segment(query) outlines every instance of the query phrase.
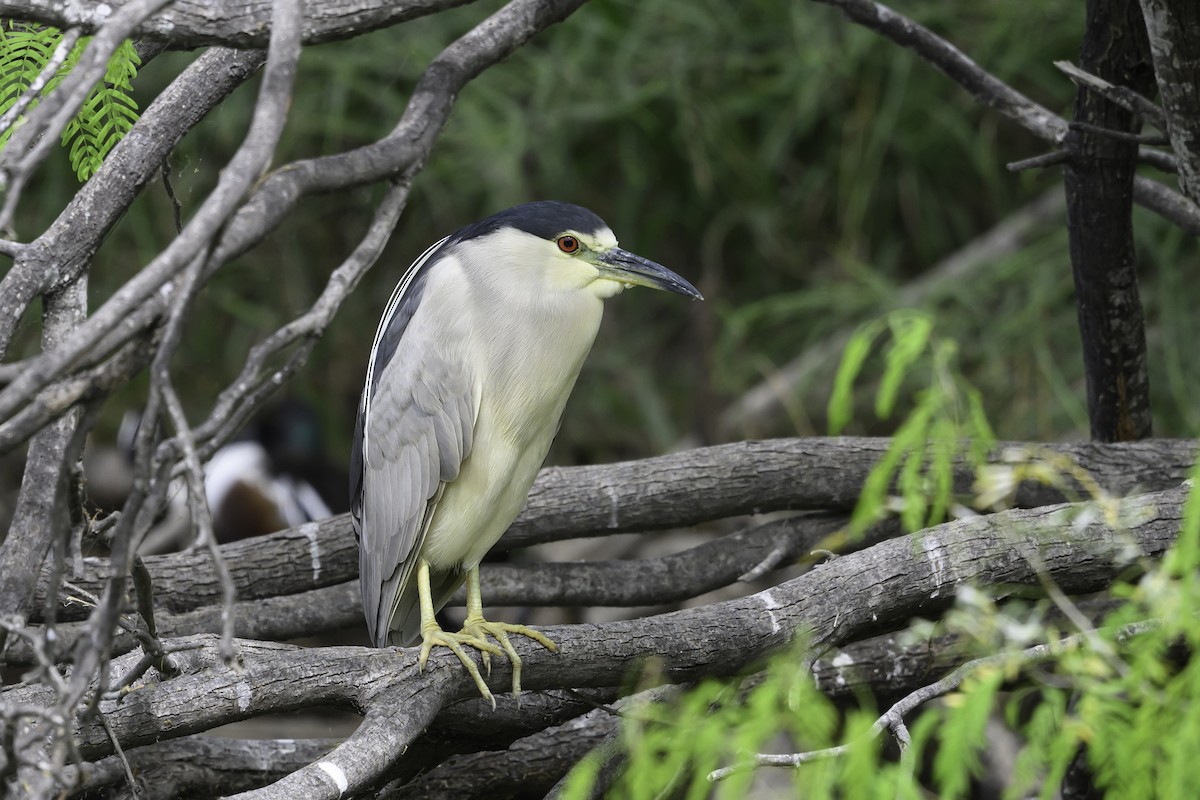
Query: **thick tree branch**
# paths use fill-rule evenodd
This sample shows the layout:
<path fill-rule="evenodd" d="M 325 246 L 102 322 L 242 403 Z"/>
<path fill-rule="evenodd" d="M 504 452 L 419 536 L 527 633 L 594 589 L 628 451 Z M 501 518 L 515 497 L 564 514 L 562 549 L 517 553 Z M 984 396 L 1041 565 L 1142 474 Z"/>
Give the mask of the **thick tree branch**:
<path fill-rule="evenodd" d="M 215 736 L 196 736 L 159 742 L 130 750 L 126 755 L 136 777 L 143 785 L 140 795 L 141 800 L 172 800 L 179 797 L 220 795 L 259 787 L 317 759 L 334 748 L 338 741 L 333 739 L 304 739 L 258 740 L 224 738 Z M 124 767 L 112 756 L 85 764 L 77 775 L 82 787 L 91 792 L 111 786 L 105 796 L 110 798 L 135 797 L 126 784 Z"/>
<path fill-rule="evenodd" d="M 173 48 L 188 48 L 213 44 L 239 48 L 265 48 L 272 28 L 270 0 L 177 0 L 168 7 L 156 13 L 133 28 L 133 38 L 166 41 Z M 313 44 L 352 37 L 465 4 L 472 0 L 323 0 L 307 4 L 300 24 L 303 44 Z M 38 22 L 60 28 L 77 28 L 92 34 L 110 18 L 112 6 L 100 0 L 76 0 L 68 4 L 50 0 L 24 0 L 20 2 L 0 2 L 0 17 Z"/>
<path fill-rule="evenodd" d="M 783 510 L 847 511 L 853 508 L 868 473 L 887 450 L 889 439 L 844 437 L 836 439 L 780 439 L 706 447 L 643 460 L 608 465 L 543 469 L 524 510 L 497 547 L 510 549 L 553 540 L 680 527 L 716 519 Z M 346 514 L 264 537 L 221 546 L 242 602 L 298 594 L 356 579 L 359 553 Z M 1113 496 L 1177 486 L 1186 478 L 1195 460 L 1196 443 L 1190 440 L 1152 440 L 1118 444 L 1080 443 L 1045 446 L 1047 450 L 1071 457 Z M 193 551 L 144 559 L 154 581 L 160 613 L 179 614 L 220 603 L 220 584 L 205 556 Z M 1017 505 L 1033 507 L 1064 500 L 1062 493 L 1044 485 L 1026 484 L 1016 494 Z M 76 582 L 89 591 L 98 591 L 109 572 L 104 560 L 87 559 L 85 573 Z M 965 495 L 972 491 L 973 474 L 960 463 L 955 471 L 955 490 Z M 1008 442 L 998 447 L 998 453 L 1030 446 Z M 295 611 L 301 619 L 309 603 L 300 603 Z M 64 619 L 79 618 L 79 612 L 66 609 Z"/>
<path fill-rule="evenodd" d="M 489 798 L 545 795 L 575 764 L 597 746 L 618 731 L 621 719 L 613 710 L 596 709 L 555 727 L 544 730 L 514 742 L 504 750 L 476 752 L 450 758 L 412 781 L 401 785 L 388 787 L 377 796 L 381 799 L 418 797 L 429 800 L 464 800 Z"/>
<path fill-rule="evenodd" d="M 525 685 L 531 689 L 622 684 L 644 659 L 656 658 L 672 682 L 731 674 L 788 645 L 804 629 L 814 647 L 835 646 L 902 625 L 914 614 L 929 615 L 947 606 L 962 583 L 1036 592 L 1046 578 L 1068 593 L 1102 589 L 1127 568 L 1130 549 L 1152 558 L 1162 554 L 1177 534 L 1187 487 L 1122 500 L 1119 516 L 1131 526 L 1114 530 L 1080 504 L 1004 512 L 950 523 L 827 562 L 800 577 L 749 597 L 639 620 L 546 629 L 561 648 L 557 655 L 522 642 L 517 645 L 525 662 Z M 101 704 L 120 742 L 131 745 L 201 731 L 220 723 L 310 703 L 347 706 L 367 712 L 363 727 L 325 759 L 346 779 L 346 791 L 361 789 L 377 778 L 450 700 L 471 695 L 473 684 L 452 654 L 435 653 L 426 672 L 416 671 L 416 649 L 304 648 L 240 641 L 241 665 L 227 666 L 217 655 L 214 636 L 202 636 L 188 642 L 199 649 L 176 651 L 183 675 L 160 683 L 149 680 L 121 700 Z M 328 769 L 313 765 L 252 797 L 283 797 L 310 790 L 312 797 L 338 797 L 339 790 Z M 108 754 L 106 733 L 95 722 L 83 722 L 77 731 L 81 749 L 92 758 Z M 2 696 L 8 703 L 35 704 L 49 698 L 49 689 L 38 686 L 9 690 Z M 488 682 L 498 690 L 508 685 L 507 665 L 497 664 Z M 391 711 L 401 702 L 411 713 L 397 718 Z"/>
<path fill-rule="evenodd" d="M 12 522 L 0 548 L 0 575 L 6 576 L 0 586 L 0 614 L 21 619 L 29 616 L 33 591 L 40 575 L 39 571 L 27 569 L 30 564 L 43 564 L 55 535 L 63 536 L 68 532 L 67 497 L 67 455 L 80 418 L 78 412 L 61 417 L 54 425 L 44 429 L 32 441 Z M 86 317 L 87 299 L 87 281 L 81 277 L 60 291 L 46 297 L 43 324 L 42 344 L 44 349 L 53 349 L 71 336 Z M 0 629 L 0 652 L 4 649 L 7 636 L 5 629 Z"/>

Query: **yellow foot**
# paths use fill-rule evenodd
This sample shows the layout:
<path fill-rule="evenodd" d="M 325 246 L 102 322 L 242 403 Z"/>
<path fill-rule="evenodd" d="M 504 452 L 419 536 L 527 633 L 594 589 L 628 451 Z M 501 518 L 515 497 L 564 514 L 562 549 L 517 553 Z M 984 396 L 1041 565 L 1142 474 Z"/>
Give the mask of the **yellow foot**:
<path fill-rule="evenodd" d="M 465 652 L 464 645 L 479 650 L 490 672 L 490 654 L 503 655 L 504 651 L 499 647 L 487 641 L 485 635 L 474 635 L 468 632 L 450 633 L 442 630 L 435 624 L 422 627 L 421 633 L 423 641 L 418 663 L 419 669 L 423 671 L 428 660 L 432 647 L 440 645 L 449 648 L 459 659 L 474 681 L 481 694 L 495 708 L 495 699 L 485 682 L 474 660 Z"/>
<path fill-rule="evenodd" d="M 473 641 L 485 640 L 489 635 L 496 639 L 512 664 L 513 669 L 512 692 L 514 697 L 519 697 L 521 686 L 521 671 L 522 661 L 509 639 L 509 634 L 520 635 L 532 638 L 551 652 L 557 652 L 557 645 L 542 633 L 527 626 L 500 622 L 491 622 L 482 617 L 469 614 L 459 635 L 468 637 Z M 480 648 L 484 664 L 490 673 L 490 653 L 500 654 L 499 650 Z"/>

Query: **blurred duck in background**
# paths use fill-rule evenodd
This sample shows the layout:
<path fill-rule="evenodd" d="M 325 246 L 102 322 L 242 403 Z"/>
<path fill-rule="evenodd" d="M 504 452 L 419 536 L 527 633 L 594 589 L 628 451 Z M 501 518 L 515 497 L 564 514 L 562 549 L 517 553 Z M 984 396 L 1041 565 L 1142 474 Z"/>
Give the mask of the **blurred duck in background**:
<path fill-rule="evenodd" d="M 322 442 L 318 417 L 310 405 L 290 398 L 268 408 L 244 429 L 237 439 L 219 449 L 204 467 L 206 497 L 211 511 L 215 537 L 220 544 L 258 536 L 324 518 L 348 509 L 343 489 L 347 477 L 328 460 Z M 131 484 L 133 444 L 141 419 L 139 413 L 128 411 L 118 434 L 118 448 L 124 457 L 116 460 L 101 447 L 86 460 L 93 500 L 101 507 L 118 508 Z M 171 486 L 166 510 L 138 548 L 141 555 L 180 551 L 195 544 L 195 532 L 187 505 L 187 491 L 181 479 Z"/>

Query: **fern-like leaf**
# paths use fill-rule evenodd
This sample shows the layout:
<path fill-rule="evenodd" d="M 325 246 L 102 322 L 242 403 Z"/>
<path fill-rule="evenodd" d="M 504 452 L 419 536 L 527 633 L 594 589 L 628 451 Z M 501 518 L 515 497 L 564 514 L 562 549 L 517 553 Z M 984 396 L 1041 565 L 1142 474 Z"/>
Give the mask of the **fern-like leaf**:
<path fill-rule="evenodd" d="M 133 79 L 141 62 L 131 42 L 125 41 L 115 52 L 108 64 L 103 81 L 91 91 L 78 113 L 64 129 L 61 139 L 73 169 L 80 180 L 84 181 L 97 171 L 110 151 L 129 131 L 138 118 L 137 106 L 131 96 Z M 24 95 L 48 63 L 62 39 L 61 32 L 52 28 L 9 22 L 0 25 L 0 115 L 9 110 Z M 43 94 L 51 93 L 76 66 L 87 42 L 86 37 L 76 44 L 63 64 L 42 89 Z M 0 133 L 0 149 L 6 144 L 18 121 Z M 32 110 L 39 103 L 35 97 L 26 110 Z"/>

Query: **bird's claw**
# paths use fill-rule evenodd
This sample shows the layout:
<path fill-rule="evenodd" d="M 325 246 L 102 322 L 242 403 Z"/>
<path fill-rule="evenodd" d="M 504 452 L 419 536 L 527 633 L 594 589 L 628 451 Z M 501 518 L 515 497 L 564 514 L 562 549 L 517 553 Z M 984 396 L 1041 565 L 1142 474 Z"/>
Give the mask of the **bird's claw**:
<path fill-rule="evenodd" d="M 496 703 L 494 696 L 486 684 L 474 660 L 469 657 L 463 645 L 473 647 L 479 651 L 490 675 L 490 654 L 503 655 L 505 651 L 487 641 L 485 636 L 468 633 L 465 629 L 458 633 L 448 633 L 435 626 L 431 628 L 422 630 L 422 645 L 418 661 L 418 669 L 423 671 L 427 663 L 432 648 L 437 645 L 447 647 L 456 655 L 474 681 L 480 693 L 495 709 Z"/>
<path fill-rule="evenodd" d="M 475 640 L 484 640 L 490 635 L 497 641 L 513 667 L 512 691 L 513 697 L 519 697 L 521 686 L 521 673 L 522 661 L 511 642 L 509 634 L 522 635 L 533 639 L 552 652 L 557 652 L 557 645 L 542 633 L 534 629 L 524 625 L 488 621 L 481 616 L 474 617 L 469 614 L 459 635 L 466 635 Z M 490 653 L 501 655 L 499 650 L 493 649 L 486 651 L 481 648 L 482 659 L 490 675 Z"/>

